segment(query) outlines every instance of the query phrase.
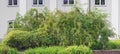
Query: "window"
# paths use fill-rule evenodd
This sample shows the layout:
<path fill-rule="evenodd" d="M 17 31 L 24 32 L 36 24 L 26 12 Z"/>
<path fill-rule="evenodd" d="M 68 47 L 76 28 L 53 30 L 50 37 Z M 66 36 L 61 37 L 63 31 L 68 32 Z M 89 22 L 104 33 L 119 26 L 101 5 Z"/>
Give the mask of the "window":
<path fill-rule="evenodd" d="M 37 0 L 33 0 L 33 4 L 36 5 L 37 5 Z"/>
<path fill-rule="evenodd" d="M 105 0 L 95 0 L 95 5 L 105 5 Z"/>
<path fill-rule="evenodd" d="M 74 0 L 63 0 L 63 3 L 66 4 L 74 4 Z"/>
<path fill-rule="evenodd" d="M 68 0 L 64 0 L 64 4 L 68 4 Z"/>
<path fill-rule="evenodd" d="M 9 0 L 9 1 L 8 5 L 12 5 L 12 0 Z"/>
<path fill-rule="evenodd" d="M 43 4 L 43 0 L 33 0 L 33 5 L 42 5 Z"/>
<path fill-rule="evenodd" d="M 14 5 L 17 5 L 17 0 L 14 0 Z"/>
<path fill-rule="evenodd" d="M 74 4 L 74 0 L 69 0 L 69 4 Z"/>
<path fill-rule="evenodd" d="M 101 5 L 105 5 L 105 0 L 101 0 Z"/>
<path fill-rule="evenodd" d="M 43 0 L 39 0 L 39 4 L 43 4 Z"/>
<path fill-rule="evenodd" d="M 101 0 L 95 0 L 95 5 L 99 5 L 100 4 L 99 1 Z"/>
<path fill-rule="evenodd" d="M 9 20 L 8 22 L 9 24 L 9 28 L 10 30 L 14 28 L 14 20 Z"/>
<path fill-rule="evenodd" d="M 9 6 L 13 5 L 17 5 L 18 3 L 18 1 L 16 0 L 8 0 L 8 5 L 11 5 Z"/>

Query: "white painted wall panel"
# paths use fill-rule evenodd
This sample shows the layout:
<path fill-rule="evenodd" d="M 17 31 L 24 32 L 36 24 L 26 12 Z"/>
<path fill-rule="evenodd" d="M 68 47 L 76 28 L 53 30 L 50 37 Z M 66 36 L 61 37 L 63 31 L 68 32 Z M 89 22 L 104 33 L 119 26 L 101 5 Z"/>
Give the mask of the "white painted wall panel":
<path fill-rule="evenodd" d="M 16 16 L 16 14 L 19 10 L 19 5 L 18 7 L 14 7 L 8 6 L 8 0 L 0 0 L 0 38 L 6 34 L 8 26 L 8 21 L 10 20 L 14 20 Z"/>
<path fill-rule="evenodd" d="M 118 8 L 119 2 L 119 0 L 112 0 L 112 12 L 111 17 L 112 15 L 111 21 L 112 19 L 112 27 L 116 28 L 114 30 L 115 34 L 116 32 L 116 37 L 117 39 L 120 33 L 118 30 L 119 30 L 118 27 L 119 23 L 118 25 L 118 21 L 119 17 L 118 18 L 119 14 L 118 16 L 119 12 Z"/>
<path fill-rule="evenodd" d="M 26 2 L 27 6 L 26 4 L 26 9 L 29 10 L 32 8 L 34 8 L 38 9 L 38 10 L 40 13 L 42 9 L 43 11 L 46 6 L 49 10 L 50 8 L 50 0 L 42 0 L 44 1 L 43 4 L 44 5 L 34 6 L 33 4 L 33 0 L 27 0 L 27 4 Z"/>
<path fill-rule="evenodd" d="M 73 4 L 66 4 L 68 5 L 64 4 L 63 5 L 63 0 L 57 0 L 57 9 L 62 11 L 67 12 L 72 10 L 74 6 L 75 5 L 76 5 L 81 8 L 83 8 L 86 12 L 88 10 L 89 2 L 89 0 L 75 0 L 75 4 L 74 5 Z"/>

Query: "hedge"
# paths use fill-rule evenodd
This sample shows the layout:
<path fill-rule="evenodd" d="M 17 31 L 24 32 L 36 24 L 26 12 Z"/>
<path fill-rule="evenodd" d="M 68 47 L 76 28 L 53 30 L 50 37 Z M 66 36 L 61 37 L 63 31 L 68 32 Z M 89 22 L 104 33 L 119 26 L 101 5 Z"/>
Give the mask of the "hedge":
<path fill-rule="evenodd" d="M 108 49 L 120 49 L 120 39 L 116 39 L 118 40 L 109 40 L 108 45 Z"/>
<path fill-rule="evenodd" d="M 16 49 L 12 48 L 9 47 L 4 45 L 0 45 L 0 54 L 19 54 L 19 53 Z"/>
<path fill-rule="evenodd" d="M 92 54 L 92 52 L 88 47 L 84 46 L 80 45 L 82 46 L 76 46 L 62 47 L 52 47 L 38 48 L 30 49 L 25 51 L 25 54 Z"/>

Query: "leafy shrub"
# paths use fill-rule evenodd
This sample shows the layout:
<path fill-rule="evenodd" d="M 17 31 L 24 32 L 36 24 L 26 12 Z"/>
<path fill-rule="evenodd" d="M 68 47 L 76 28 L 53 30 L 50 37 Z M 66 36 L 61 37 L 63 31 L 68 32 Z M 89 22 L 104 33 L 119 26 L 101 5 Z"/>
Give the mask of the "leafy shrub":
<path fill-rule="evenodd" d="M 10 32 L 9 32 L 3 42 L 4 42 L 4 44 L 9 46 L 12 47 L 20 49 L 28 48 L 30 46 L 29 42 L 28 38 L 29 40 L 30 34 L 30 33 L 26 31 L 14 30 Z"/>
<path fill-rule="evenodd" d="M 40 47 L 42 48 L 38 48 L 30 49 L 25 51 L 25 54 L 57 54 L 58 52 L 59 51 L 64 49 L 64 47 L 46 47 L 48 48 L 44 47 Z"/>
<path fill-rule="evenodd" d="M 24 34 L 23 36 L 19 34 L 14 36 L 18 36 L 20 35 L 21 37 L 25 36 L 25 38 L 19 39 L 25 43 L 27 44 L 23 45 L 25 44 L 19 44 L 23 46 L 22 47 L 20 46 L 17 48 L 26 48 L 30 47 L 47 46 L 54 46 L 58 45 L 63 46 L 80 45 L 84 45 L 92 48 L 92 49 L 105 49 L 108 41 L 108 37 L 113 36 L 114 34 L 112 30 L 112 29 L 108 28 L 110 27 L 109 23 L 106 19 L 108 14 L 102 13 L 98 10 L 97 10 L 90 12 L 85 12 L 79 8 L 77 7 L 75 7 L 74 10 L 73 10 L 69 12 L 55 11 L 57 12 L 51 12 L 47 10 L 46 10 L 41 13 L 40 13 L 35 9 L 33 9 L 27 12 L 25 16 L 19 17 L 15 20 L 15 29 L 27 31 L 31 31 L 26 33 L 28 34 L 25 35 L 23 31 L 22 35 L 23 34 Z M 13 43 L 13 46 L 16 45 L 17 41 L 16 43 Z M 99 48 L 96 47 L 94 48 L 94 46 L 99 46 Z M 24 42 L 22 39 L 26 39 L 25 40 Z M 26 41 L 26 40 L 30 40 L 28 41 Z M 33 43 L 35 44 L 31 45 Z M 31 43 L 29 44 L 27 43 Z"/>
<path fill-rule="evenodd" d="M 43 32 L 37 33 L 38 32 L 34 33 L 34 32 L 27 32 L 28 31 L 14 30 L 8 33 L 5 39 L 4 39 L 4 41 L 3 41 L 5 45 L 11 46 L 10 47 L 13 47 L 19 49 L 19 50 L 27 49 L 28 48 L 40 47 L 40 46 L 50 46 L 54 44 L 52 41 L 55 41 L 55 40 L 52 40 L 53 38 L 51 38 L 51 36 L 46 36 L 46 35 L 38 35 L 41 34 Z M 52 41 L 51 41 L 52 40 Z"/>
<path fill-rule="evenodd" d="M 92 54 L 92 51 L 87 47 L 82 45 L 80 46 L 72 46 L 68 47 L 65 49 L 61 51 L 60 50 L 58 54 Z"/>
<path fill-rule="evenodd" d="M 120 49 L 120 40 L 110 40 L 108 43 L 108 48 L 111 49 Z"/>
<path fill-rule="evenodd" d="M 14 29 L 24 30 L 28 31 L 32 31 L 37 29 L 38 27 L 39 29 L 39 25 L 44 21 L 44 17 L 42 13 L 39 13 L 37 9 L 32 9 L 28 11 L 25 15 L 26 16 L 20 16 L 20 14 L 17 14 L 17 16 L 14 23 Z"/>
<path fill-rule="evenodd" d="M 19 54 L 17 50 L 13 48 L 7 47 L 9 46 L 0 45 L 0 54 Z"/>
<path fill-rule="evenodd" d="M 65 47 L 54 47 L 40 48 L 30 49 L 25 51 L 25 54 L 92 54 L 92 51 L 88 48 L 85 46 L 72 46 L 68 47 L 67 48 Z"/>

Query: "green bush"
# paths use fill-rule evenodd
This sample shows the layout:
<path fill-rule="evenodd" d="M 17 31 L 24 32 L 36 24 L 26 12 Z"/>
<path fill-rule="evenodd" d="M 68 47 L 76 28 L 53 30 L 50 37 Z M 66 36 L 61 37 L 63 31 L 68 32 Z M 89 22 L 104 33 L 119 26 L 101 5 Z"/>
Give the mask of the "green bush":
<path fill-rule="evenodd" d="M 25 54 L 58 54 L 58 50 L 59 51 L 64 49 L 64 47 L 40 47 L 42 48 L 38 48 L 30 49 L 25 51 Z"/>
<path fill-rule="evenodd" d="M 29 41 L 31 40 L 28 40 L 30 36 L 30 33 L 26 31 L 14 30 L 10 32 L 9 32 L 3 42 L 4 42 L 4 44 L 9 46 L 12 47 L 19 49 L 24 49 L 29 47 L 30 46 Z"/>
<path fill-rule="evenodd" d="M 39 25 L 43 22 L 44 18 L 43 14 L 38 12 L 38 10 L 36 9 L 32 9 L 28 11 L 24 16 L 20 16 L 18 13 L 14 23 L 14 29 L 24 30 L 28 31 L 32 31 L 37 29 L 38 27 L 39 29 Z"/>
<path fill-rule="evenodd" d="M 68 47 L 54 47 L 40 48 L 30 49 L 25 51 L 25 54 L 92 54 L 92 52 L 88 47 L 84 46 L 72 46 Z"/>
<path fill-rule="evenodd" d="M 110 40 L 108 43 L 108 49 L 120 49 L 120 40 Z"/>
<path fill-rule="evenodd" d="M 7 47 L 9 46 L 0 45 L 0 54 L 19 54 L 17 50 L 13 48 Z"/>
<path fill-rule="evenodd" d="M 82 45 L 80 46 L 73 46 L 67 47 L 67 48 L 63 50 L 58 52 L 58 54 L 92 54 L 92 51 L 87 47 Z"/>
<path fill-rule="evenodd" d="M 57 11 L 55 12 L 51 12 L 47 10 L 46 10 L 41 13 L 40 13 L 35 9 L 33 9 L 29 11 L 25 14 L 25 16 L 20 17 L 16 18 L 15 23 L 15 29 L 27 31 L 31 31 L 26 33 L 28 34 L 24 34 L 25 32 L 21 33 L 24 35 L 10 35 L 13 36 L 18 36 L 13 39 L 18 38 L 20 42 L 22 41 L 27 44 L 20 44 L 17 46 L 19 46 L 18 48 L 27 48 L 31 47 L 46 46 L 54 46 L 58 45 L 63 46 L 80 45 L 84 45 L 92 48 L 92 49 L 105 49 L 108 41 L 108 37 L 113 36 L 114 34 L 112 30 L 112 29 L 109 28 L 109 23 L 106 19 L 108 14 L 102 13 L 98 10 L 97 10 L 90 12 L 85 12 L 81 9 L 77 7 L 75 7 L 72 11 L 68 12 Z M 12 43 L 11 46 L 13 45 L 15 47 L 14 45 L 17 45 L 15 42 L 9 42 L 7 43 Z M 94 48 L 94 46 L 98 46 L 99 48 L 96 47 Z M 21 36 L 22 38 L 22 39 L 20 38 Z M 19 45 L 21 45 L 20 47 Z M 32 44 L 33 43 L 35 44 Z"/>
<path fill-rule="evenodd" d="M 14 30 L 10 32 L 9 32 L 3 42 L 4 44 L 14 48 L 16 48 L 20 50 L 24 50 L 25 49 L 37 47 L 46 46 L 52 46 L 55 44 L 51 41 L 56 41 L 51 39 L 54 39 L 50 36 L 43 35 L 39 35 L 43 32 L 42 31 L 38 33 L 36 32 L 37 33 L 33 32 L 30 32 L 18 30 Z M 56 39 L 56 38 L 55 37 L 55 39 Z"/>

